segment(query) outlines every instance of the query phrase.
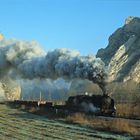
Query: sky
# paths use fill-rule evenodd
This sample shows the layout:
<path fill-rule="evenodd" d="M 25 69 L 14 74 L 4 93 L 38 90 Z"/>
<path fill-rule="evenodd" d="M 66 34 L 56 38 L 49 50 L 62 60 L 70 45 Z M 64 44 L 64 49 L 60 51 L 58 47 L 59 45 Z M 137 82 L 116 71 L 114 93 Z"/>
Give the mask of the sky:
<path fill-rule="evenodd" d="M 140 17 L 140 0 L 0 0 L 0 32 L 3 33 L 6 39 L 15 38 L 21 40 L 25 40 L 29 41 L 36 40 L 41 45 L 44 50 L 49 51 L 53 50 L 57 48 L 66 48 L 79 51 L 82 55 L 95 54 L 97 53 L 98 49 L 106 47 L 108 43 L 108 39 L 111 34 L 118 28 L 124 25 L 125 19 L 129 16 L 135 16 Z"/>

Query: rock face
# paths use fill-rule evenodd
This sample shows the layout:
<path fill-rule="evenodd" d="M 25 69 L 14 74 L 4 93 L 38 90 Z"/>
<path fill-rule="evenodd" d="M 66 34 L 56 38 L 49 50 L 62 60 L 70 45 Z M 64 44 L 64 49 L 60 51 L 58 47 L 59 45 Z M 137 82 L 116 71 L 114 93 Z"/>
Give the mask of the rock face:
<path fill-rule="evenodd" d="M 0 98 L 1 98 L 0 101 L 5 100 L 16 100 L 20 99 L 21 93 L 21 88 L 19 84 L 9 78 L 6 78 L 2 80 L 2 83 L 0 80 L 0 93 L 1 91 Z"/>
<path fill-rule="evenodd" d="M 122 27 L 116 30 L 109 38 L 109 42 L 108 46 L 104 49 L 100 49 L 97 54 L 97 57 L 100 57 L 105 63 L 108 66 L 109 70 L 109 82 L 114 81 L 121 81 L 126 82 L 124 81 L 132 80 L 138 83 L 140 83 L 140 18 L 136 17 L 128 17 L 125 22 L 125 25 Z"/>

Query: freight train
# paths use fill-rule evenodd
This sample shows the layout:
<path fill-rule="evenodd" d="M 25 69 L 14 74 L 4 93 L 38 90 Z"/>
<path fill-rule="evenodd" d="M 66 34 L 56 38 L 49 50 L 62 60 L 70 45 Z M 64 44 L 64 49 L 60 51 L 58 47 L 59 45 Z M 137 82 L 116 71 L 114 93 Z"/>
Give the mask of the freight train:
<path fill-rule="evenodd" d="M 56 114 L 60 112 L 62 113 L 62 112 L 66 114 L 72 114 L 70 113 L 80 112 L 88 114 L 99 115 L 103 115 L 110 116 L 115 115 L 116 109 L 114 103 L 114 101 L 110 96 L 106 95 L 91 95 L 93 96 L 85 95 L 79 95 L 75 96 L 70 96 L 67 101 L 64 102 L 66 103 L 59 105 L 53 102 L 43 101 L 24 101 L 20 100 L 8 101 L 7 103 L 10 105 L 14 106 L 19 107 L 24 105 L 27 109 L 34 107 L 34 108 L 38 108 L 38 110 L 44 110 L 44 112 L 55 112 Z"/>

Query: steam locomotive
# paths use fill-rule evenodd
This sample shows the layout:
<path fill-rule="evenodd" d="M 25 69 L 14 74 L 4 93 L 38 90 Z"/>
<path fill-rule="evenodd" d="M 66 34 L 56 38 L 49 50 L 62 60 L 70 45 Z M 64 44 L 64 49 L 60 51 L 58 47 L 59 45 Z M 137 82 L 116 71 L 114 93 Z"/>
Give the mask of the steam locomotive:
<path fill-rule="evenodd" d="M 67 107 L 70 109 L 70 110 L 83 112 L 93 114 L 110 116 L 115 115 L 116 111 L 116 108 L 114 104 L 114 101 L 110 96 L 106 95 L 91 95 L 93 96 L 85 95 L 78 95 L 76 96 L 70 96 L 66 102 Z"/>

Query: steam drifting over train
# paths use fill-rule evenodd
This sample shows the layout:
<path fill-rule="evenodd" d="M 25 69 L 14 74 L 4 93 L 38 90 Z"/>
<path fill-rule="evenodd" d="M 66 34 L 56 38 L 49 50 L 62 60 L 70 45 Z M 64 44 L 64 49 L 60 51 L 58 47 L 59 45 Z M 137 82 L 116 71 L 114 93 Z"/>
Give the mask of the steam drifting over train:
<path fill-rule="evenodd" d="M 79 52 L 66 49 L 56 49 L 53 51 L 45 53 L 41 48 L 38 43 L 34 42 L 29 42 L 14 40 L 7 40 L 3 39 L 5 40 L 0 41 L 0 74 L 2 78 L 6 75 L 14 80 L 19 80 L 28 79 L 32 80 L 37 79 L 52 79 L 54 80 L 60 77 L 62 77 L 65 79 L 69 79 L 69 80 L 74 78 L 87 79 L 93 82 L 98 84 L 99 86 L 103 91 L 104 94 L 105 92 L 105 82 L 107 74 L 106 71 L 105 66 L 101 59 L 91 55 L 85 56 L 81 56 Z M 22 88 L 23 90 L 22 85 L 23 82 L 20 82 L 21 86 L 21 90 Z"/>

